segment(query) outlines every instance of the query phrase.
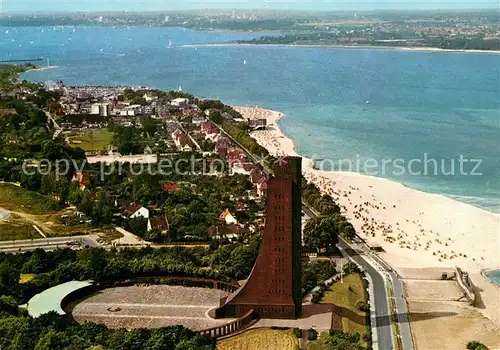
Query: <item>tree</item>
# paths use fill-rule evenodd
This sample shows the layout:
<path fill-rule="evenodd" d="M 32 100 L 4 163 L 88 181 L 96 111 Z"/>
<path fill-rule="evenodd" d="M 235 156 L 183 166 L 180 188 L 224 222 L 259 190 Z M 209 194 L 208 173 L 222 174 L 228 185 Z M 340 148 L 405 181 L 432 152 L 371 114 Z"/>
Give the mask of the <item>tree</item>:
<path fill-rule="evenodd" d="M 140 216 L 139 217 L 133 218 L 129 220 L 128 219 L 127 225 L 128 229 L 133 233 L 137 235 L 143 237 L 146 232 L 148 219 Z"/>
<path fill-rule="evenodd" d="M 3 316 L 2 313 L 11 314 L 9 315 L 13 315 L 17 314 L 18 304 L 16 300 L 13 296 L 7 295 L 4 295 L 0 296 L 0 318 Z"/>
<path fill-rule="evenodd" d="M 356 307 L 361 311 L 368 312 L 370 311 L 370 307 L 368 302 L 364 301 L 358 301 L 358 304 L 357 302 Z"/>
<path fill-rule="evenodd" d="M 472 341 L 467 344 L 467 349 L 472 350 L 488 350 L 488 347 L 487 347 L 483 344 L 477 341 Z"/>
<path fill-rule="evenodd" d="M 312 341 L 317 339 L 318 332 L 315 329 L 311 328 L 309 329 L 308 330 L 308 335 L 307 337 L 309 341 Z"/>
<path fill-rule="evenodd" d="M 332 250 L 338 242 L 338 236 L 339 232 L 337 222 L 333 216 L 328 216 L 326 217 L 319 217 L 309 220 L 306 225 L 304 229 L 304 242 L 306 246 L 313 247 L 319 250 L 324 249 L 328 251 Z"/>
<path fill-rule="evenodd" d="M 11 265 L 5 261 L 0 264 L 0 295 L 4 294 L 8 295 L 13 293 L 17 288 L 19 284 L 19 279 L 20 275 L 19 270 L 17 270 Z"/>

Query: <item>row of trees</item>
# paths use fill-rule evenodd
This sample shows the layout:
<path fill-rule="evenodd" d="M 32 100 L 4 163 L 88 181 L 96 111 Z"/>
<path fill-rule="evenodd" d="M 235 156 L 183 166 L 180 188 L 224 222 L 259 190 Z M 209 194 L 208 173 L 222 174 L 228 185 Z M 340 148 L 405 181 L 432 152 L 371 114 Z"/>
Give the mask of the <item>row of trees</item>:
<path fill-rule="evenodd" d="M 304 229 L 304 242 L 306 246 L 313 247 L 319 250 L 326 250 L 326 252 L 332 252 L 336 250 L 335 246 L 338 242 L 338 236 L 348 240 L 353 239 L 356 234 L 354 227 L 340 212 L 340 208 L 329 195 L 321 195 L 317 186 L 312 183 L 307 183 L 304 178 L 302 185 L 302 197 L 307 205 L 320 215 L 316 218 L 309 220 Z"/>
<path fill-rule="evenodd" d="M 46 349 L 90 349 L 94 350 L 115 349 L 138 349 L 173 349 L 177 350 L 216 349 L 215 340 L 207 336 L 200 335 L 182 326 L 174 326 L 155 329 L 137 329 L 130 331 L 124 329 L 112 330 L 105 326 L 91 323 L 81 324 L 75 324 L 53 312 L 34 318 L 23 316 L 12 316 L 0 318 L 0 348 L 9 350 L 20 349 L 35 349 L 39 350 Z"/>

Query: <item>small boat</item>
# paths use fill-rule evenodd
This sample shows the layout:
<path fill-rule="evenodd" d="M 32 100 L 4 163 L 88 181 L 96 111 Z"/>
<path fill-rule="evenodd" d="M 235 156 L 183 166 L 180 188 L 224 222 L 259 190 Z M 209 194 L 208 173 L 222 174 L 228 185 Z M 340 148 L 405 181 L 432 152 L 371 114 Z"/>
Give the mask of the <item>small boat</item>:
<path fill-rule="evenodd" d="M 368 100 L 367 99 L 366 104 L 370 104 L 372 102 Z"/>
<path fill-rule="evenodd" d="M 172 42 L 169 38 L 169 41 L 168 48 L 172 48 L 173 46 L 172 47 Z"/>
<path fill-rule="evenodd" d="M 179 86 L 178 91 L 181 92 L 183 91 L 181 86 Z"/>
<path fill-rule="evenodd" d="M 247 63 L 246 59 L 245 61 L 244 59 L 243 64 L 246 65 Z"/>

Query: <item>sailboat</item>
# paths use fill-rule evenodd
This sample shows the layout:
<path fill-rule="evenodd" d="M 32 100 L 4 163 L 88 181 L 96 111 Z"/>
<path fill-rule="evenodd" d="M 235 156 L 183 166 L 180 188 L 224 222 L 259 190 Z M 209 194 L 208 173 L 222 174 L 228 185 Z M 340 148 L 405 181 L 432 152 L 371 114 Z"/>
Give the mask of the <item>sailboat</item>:
<path fill-rule="evenodd" d="M 246 59 L 245 61 L 244 59 L 243 64 L 246 65 L 247 63 Z"/>
<path fill-rule="evenodd" d="M 172 47 L 172 42 L 169 38 L 169 43 L 168 48 L 172 48 L 173 46 Z"/>
<path fill-rule="evenodd" d="M 183 91 L 181 86 L 179 86 L 178 91 L 181 92 Z"/>

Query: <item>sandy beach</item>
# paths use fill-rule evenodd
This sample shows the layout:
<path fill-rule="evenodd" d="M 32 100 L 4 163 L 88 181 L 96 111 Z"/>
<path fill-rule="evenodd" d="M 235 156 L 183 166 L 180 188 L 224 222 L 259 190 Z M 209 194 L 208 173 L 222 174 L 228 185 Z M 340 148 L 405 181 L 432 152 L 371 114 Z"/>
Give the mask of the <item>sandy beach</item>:
<path fill-rule="evenodd" d="M 42 67 L 30 69 L 26 70 L 25 72 L 37 71 L 41 71 L 55 69 L 60 68 L 57 66 L 45 66 L 47 67 Z"/>
<path fill-rule="evenodd" d="M 379 255 L 404 276 L 405 272 L 421 268 L 447 268 L 459 266 L 469 272 L 474 283 L 484 291 L 483 300 L 485 304 L 500 306 L 500 289 L 487 281 L 481 275 L 481 269 L 500 269 L 500 215 L 452 199 L 442 195 L 423 192 L 386 179 L 356 173 L 320 171 L 312 168 L 312 160 L 304 157 L 303 166 L 304 177 L 313 182 L 324 192 L 331 195 L 341 207 L 343 213 L 355 227 L 359 235 L 365 239 L 369 244 L 381 246 L 385 252 Z M 280 112 L 262 109 L 245 107 L 233 107 L 246 118 L 266 118 L 269 125 L 268 130 L 253 132 L 252 136 L 273 155 L 297 155 L 293 141 L 280 130 L 278 122 L 284 115 Z M 500 323 L 500 314 L 489 307 L 489 316 Z"/>
<path fill-rule="evenodd" d="M 356 173 L 320 171 L 312 168 L 312 160 L 305 157 L 303 167 L 306 178 L 318 185 L 323 192 L 331 195 L 341 207 L 344 213 L 356 227 L 359 234 L 371 244 L 382 246 L 386 252 L 382 254 L 386 260 L 396 267 L 453 267 L 458 265 L 478 274 L 482 269 L 500 267 L 500 215 L 454 200 L 446 196 L 419 191 L 390 180 Z M 261 109 L 244 107 L 233 107 L 247 118 L 267 118 L 269 126 L 268 130 L 253 132 L 252 136 L 273 154 L 297 155 L 293 141 L 284 135 L 277 123 L 284 115 L 279 112 Z"/>

